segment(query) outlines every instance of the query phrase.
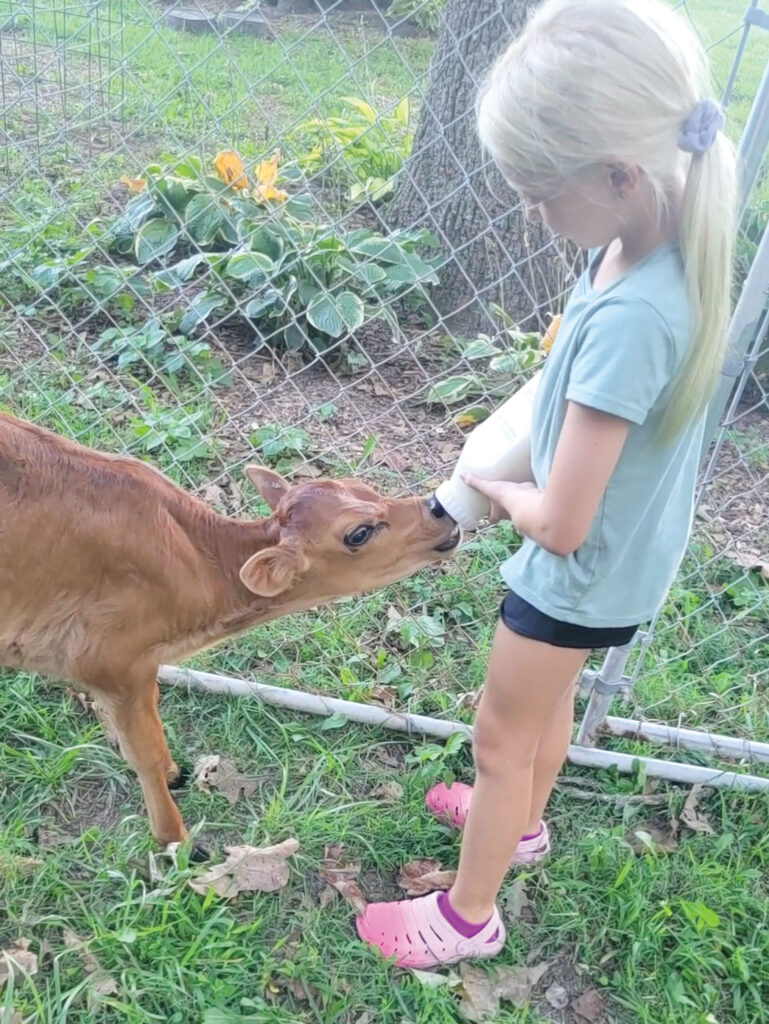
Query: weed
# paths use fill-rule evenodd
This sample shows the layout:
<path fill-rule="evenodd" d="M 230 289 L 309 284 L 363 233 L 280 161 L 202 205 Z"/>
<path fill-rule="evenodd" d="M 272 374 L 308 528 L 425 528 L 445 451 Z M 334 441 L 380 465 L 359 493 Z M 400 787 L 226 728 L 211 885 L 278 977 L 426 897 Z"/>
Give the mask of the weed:
<path fill-rule="evenodd" d="M 333 180 L 341 180 L 349 185 L 349 198 L 355 202 L 365 198 L 375 202 L 387 198 L 393 192 L 395 176 L 408 158 L 414 138 L 409 128 L 409 101 L 404 97 L 390 113 L 382 114 L 364 99 L 342 96 L 341 102 L 348 112 L 343 115 L 306 121 L 296 129 L 295 143 L 300 146 L 306 138 L 312 147 L 298 157 L 298 165 L 308 173 L 322 172 Z"/>

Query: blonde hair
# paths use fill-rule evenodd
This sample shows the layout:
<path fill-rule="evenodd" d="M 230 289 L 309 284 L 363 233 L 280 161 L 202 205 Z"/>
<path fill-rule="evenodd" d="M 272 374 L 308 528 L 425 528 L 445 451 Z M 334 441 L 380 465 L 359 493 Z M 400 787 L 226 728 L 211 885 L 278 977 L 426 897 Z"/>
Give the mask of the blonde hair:
<path fill-rule="evenodd" d="M 669 208 L 671 193 L 685 181 L 678 216 L 680 246 L 691 303 L 693 339 L 679 373 L 679 383 L 663 418 L 662 433 L 670 438 L 704 411 L 715 387 L 724 358 L 730 310 L 731 275 L 736 215 L 736 172 L 734 150 L 722 131 L 705 153 L 689 154 L 678 148 L 678 134 L 700 100 L 711 96 L 711 81 L 704 50 L 685 22 L 657 0 L 547 0 L 494 66 L 477 104 L 480 138 L 509 182 L 519 190 L 553 195 L 586 169 L 619 160 L 637 165 L 651 185 L 660 215 Z"/>

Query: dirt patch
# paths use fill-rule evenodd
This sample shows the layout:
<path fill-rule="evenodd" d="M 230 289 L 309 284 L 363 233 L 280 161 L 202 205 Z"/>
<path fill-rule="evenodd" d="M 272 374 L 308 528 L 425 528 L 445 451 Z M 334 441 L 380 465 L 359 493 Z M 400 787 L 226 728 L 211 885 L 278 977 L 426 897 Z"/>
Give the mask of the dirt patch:
<path fill-rule="evenodd" d="M 721 446 L 712 474 L 712 478 L 700 505 L 696 530 L 718 554 L 722 553 L 744 568 L 765 564 L 769 565 L 769 460 L 769 407 L 738 413 L 735 428 Z"/>
<path fill-rule="evenodd" d="M 245 437 L 257 426 L 267 423 L 291 424 L 310 433 L 312 458 L 321 465 L 338 464 L 340 457 L 354 465 L 360 461 L 365 448 L 377 439 L 368 464 L 380 465 L 405 478 L 439 472 L 450 464 L 461 446 L 462 434 L 455 428 L 449 429 L 444 412 L 424 404 L 424 393 L 446 360 L 435 353 L 435 341 L 428 336 L 403 337 L 397 344 L 391 341 L 386 330 L 376 325 L 360 335 L 352 353 L 369 363 L 361 371 L 347 371 L 337 357 L 319 357 L 307 363 L 284 355 L 261 353 L 235 337 L 218 334 L 216 340 L 232 361 L 233 386 L 218 396 L 228 413 L 228 434 Z"/>
<path fill-rule="evenodd" d="M 609 1020 L 605 1013 L 602 995 L 591 986 L 589 977 L 583 979 L 567 952 L 558 953 L 536 989 L 537 998 L 535 1003 L 538 1021 L 542 1024 L 608 1024 Z M 527 958 L 532 964 L 541 957 L 539 951 L 535 950 Z"/>
<path fill-rule="evenodd" d="M 74 839 L 93 827 L 107 832 L 120 820 L 128 814 L 135 813 L 140 815 L 144 814 L 140 790 L 135 780 L 124 788 L 101 779 L 91 781 L 71 782 L 63 789 L 60 800 L 42 807 L 42 813 L 47 823 L 41 827 L 42 834 L 39 839 L 44 846 L 43 837 L 54 835 Z"/>

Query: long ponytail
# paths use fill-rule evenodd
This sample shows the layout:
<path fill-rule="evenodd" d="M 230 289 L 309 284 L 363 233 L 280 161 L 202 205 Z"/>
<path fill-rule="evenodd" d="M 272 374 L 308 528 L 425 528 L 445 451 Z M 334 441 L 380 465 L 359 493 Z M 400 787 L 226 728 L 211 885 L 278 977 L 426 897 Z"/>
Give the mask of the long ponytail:
<path fill-rule="evenodd" d="M 689 422 L 703 412 L 714 391 L 725 356 L 731 305 L 731 281 L 736 220 L 736 164 L 733 146 L 723 133 L 719 133 L 713 145 L 703 153 L 693 155 L 686 181 L 680 215 L 680 244 L 693 314 L 692 334 L 693 340 L 678 376 L 680 384 L 663 418 L 662 436 L 673 437 Z"/>

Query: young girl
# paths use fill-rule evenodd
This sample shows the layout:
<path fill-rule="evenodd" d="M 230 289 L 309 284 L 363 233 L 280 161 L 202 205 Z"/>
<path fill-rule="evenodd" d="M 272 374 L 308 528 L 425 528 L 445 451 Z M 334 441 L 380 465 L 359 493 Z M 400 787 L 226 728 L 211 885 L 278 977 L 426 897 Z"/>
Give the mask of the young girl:
<path fill-rule="evenodd" d="M 542 815 L 571 738 L 575 682 L 590 650 L 625 644 L 660 605 L 683 556 L 691 521 L 694 487 L 703 436 L 703 414 L 718 376 L 726 344 L 735 202 L 735 166 L 732 148 L 722 133 L 723 115 L 710 98 L 705 54 L 685 24 L 657 0 L 547 0 L 493 68 L 477 108 L 480 136 L 495 162 L 535 217 L 590 252 L 588 269 L 574 289 L 544 370 L 533 414 L 532 449 L 533 486 L 466 478 L 492 500 L 492 518 L 508 516 L 525 541 L 500 571 L 510 589 L 502 606 L 474 731 L 475 785 L 436 786 L 427 796 L 428 810 L 464 831 L 457 880 L 449 893 L 369 906 L 357 923 L 359 936 L 402 966 L 422 968 L 499 953 L 506 933 L 494 900 L 511 863 L 535 863 L 551 849 Z"/>

